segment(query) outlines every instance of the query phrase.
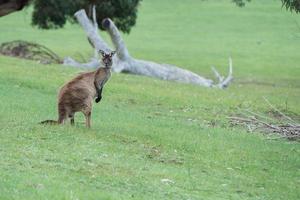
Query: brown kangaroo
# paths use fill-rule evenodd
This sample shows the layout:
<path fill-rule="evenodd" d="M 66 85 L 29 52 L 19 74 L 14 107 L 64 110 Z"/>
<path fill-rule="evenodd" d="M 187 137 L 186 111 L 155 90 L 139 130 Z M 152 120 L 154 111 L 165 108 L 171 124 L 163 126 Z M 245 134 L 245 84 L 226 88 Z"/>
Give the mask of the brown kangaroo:
<path fill-rule="evenodd" d="M 91 124 L 90 119 L 91 121 L 92 102 L 94 98 L 96 103 L 100 102 L 102 97 L 103 85 L 107 82 L 111 75 L 112 57 L 116 52 L 106 53 L 101 50 L 99 51 L 102 55 L 102 63 L 105 67 L 101 67 L 94 71 L 81 74 L 74 78 L 70 81 L 65 84 L 60 90 L 58 96 L 58 120 L 46 120 L 41 122 L 41 124 L 64 124 L 68 117 L 70 119 L 71 125 L 74 125 L 74 114 L 77 112 L 81 112 L 85 115 L 86 121 L 86 127 L 90 128 Z"/>

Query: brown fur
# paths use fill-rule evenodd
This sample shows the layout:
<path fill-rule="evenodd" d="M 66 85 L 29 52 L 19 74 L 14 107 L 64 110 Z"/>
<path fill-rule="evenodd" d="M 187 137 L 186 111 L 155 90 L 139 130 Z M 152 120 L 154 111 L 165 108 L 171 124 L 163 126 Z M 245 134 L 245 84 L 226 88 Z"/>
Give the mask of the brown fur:
<path fill-rule="evenodd" d="M 93 99 L 97 96 L 97 90 L 95 86 L 95 82 L 99 85 L 103 86 L 110 76 L 110 68 L 100 68 L 95 71 L 82 74 L 76 77 L 70 81 L 65 84 L 60 90 L 58 96 L 58 121 L 51 120 L 47 120 L 40 123 L 45 124 L 43 123 L 52 124 L 63 124 L 67 118 L 71 118 L 71 124 L 74 124 L 74 114 L 77 112 L 81 112 L 85 115 L 86 121 L 86 126 L 90 128 L 90 122 L 92 107 L 92 103 Z"/>
<path fill-rule="evenodd" d="M 89 127 L 91 126 L 91 119 L 92 103 L 93 99 L 97 97 L 96 102 L 98 102 L 101 100 L 101 96 L 102 90 L 104 85 L 111 76 L 110 68 L 112 64 L 108 65 L 104 64 L 107 65 L 98 69 L 94 71 L 81 74 L 65 84 L 60 90 L 58 96 L 58 121 L 51 120 L 47 120 L 40 123 L 45 124 L 63 124 L 69 117 L 71 120 L 71 124 L 74 125 L 74 114 L 77 112 L 81 112 L 85 115 L 86 121 L 86 126 Z"/>

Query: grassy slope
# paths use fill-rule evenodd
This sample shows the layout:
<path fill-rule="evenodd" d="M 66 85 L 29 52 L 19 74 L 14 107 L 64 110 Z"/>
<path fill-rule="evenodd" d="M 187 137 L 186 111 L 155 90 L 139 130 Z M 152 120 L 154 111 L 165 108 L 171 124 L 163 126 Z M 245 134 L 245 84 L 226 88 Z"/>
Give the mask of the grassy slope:
<path fill-rule="evenodd" d="M 293 115 L 299 114 L 300 82 L 299 53 L 300 33 L 295 23 L 300 23 L 298 16 L 280 10 L 280 5 L 271 1 L 255 1 L 246 8 L 238 9 L 228 2 L 189 0 L 185 2 L 174 0 L 171 5 L 167 1 L 145 0 L 141 6 L 137 27 L 125 38 L 131 53 L 137 57 L 152 60 L 180 65 L 210 77 L 209 67 L 212 63 L 225 69 L 228 55 L 233 56 L 236 81 L 228 90 L 222 91 L 160 81 L 147 78 L 120 74 L 115 74 L 105 89 L 103 102 L 94 106 L 92 130 L 85 129 L 83 123 L 78 123 L 76 127 L 44 127 L 37 125 L 38 121 L 49 118 L 56 119 L 56 94 L 60 85 L 78 73 L 79 71 L 55 65 L 47 66 L 37 64 L 33 62 L 0 56 L 0 199 L 102 199 L 242 199 L 299 199 L 299 144 L 285 141 L 271 141 L 258 134 L 250 135 L 239 129 L 230 128 L 225 117 L 236 110 L 238 106 L 247 107 L 265 112 L 269 109 L 262 100 L 263 95 L 280 108 L 285 110 L 285 102 L 288 102 L 287 112 Z M 79 52 L 86 56 L 92 53 L 85 39 L 84 34 L 77 25 L 69 25 L 63 30 L 44 31 L 33 29 L 29 26 L 30 20 L 29 11 L 16 13 L 0 19 L 0 42 L 16 39 L 22 39 L 40 42 L 62 55 L 72 55 L 79 58 Z M 164 178 L 172 179 L 175 183 L 170 185 L 159 182 Z M 77 122 L 83 122 L 83 117 L 79 113 L 76 118 Z M 210 127 L 211 123 L 216 123 L 216 127 Z"/>

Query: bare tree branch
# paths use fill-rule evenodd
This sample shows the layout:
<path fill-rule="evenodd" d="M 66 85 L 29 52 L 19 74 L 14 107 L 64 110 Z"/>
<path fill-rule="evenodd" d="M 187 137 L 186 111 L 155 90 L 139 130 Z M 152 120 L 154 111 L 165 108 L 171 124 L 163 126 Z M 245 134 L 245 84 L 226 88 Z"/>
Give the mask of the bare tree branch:
<path fill-rule="evenodd" d="M 268 105 L 282 116 L 293 123 L 297 123 L 295 121 L 288 116 L 283 113 L 273 105 L 272 105 L 266 97 L 263 97 L 263 98 Z"/>
<path fill-rule="evenodd" d="M 87 16 L 85 10 L 84 11 L 83 9 L 76 12 L 75 15 L 76 18 L 79 23 L 85 31 L 87 36 L 91 41 L 96 49 L 98 50 L 103 49 L 101 50 L 106 50 L 110 51 L 110 48 L 107 44 L 100 36 L 95 29 L 93 25 Z"/>
<path fill-rule="evenodd" d="M 113 44 L 117 51 L 117 53 L 118 57 L 122 60 L 125 60 L 130 58 L 130 55 L 126 46 L 120 34 L 120 33 L 114 23 L 108 18 L 107 18 L 105 19 L 104 19 L 102 24 L 105 29 L 106 29 L 110 36 Z"/>
<path fill-rule="evenodd" d="M 219 83 L 214 84 L 212 80 L 203 77 L 197 74 L 187 70 L 172 65 L 166 64 L 161 64 L 149 61 L 135 59 L 131 57 L 122 38 L 120 33 L 115 25 L 112 20 L 107 18 L 103 20 L 102 24 L 109 34 L 111 38 L 112 42 L 114 46 L 117 51 L 117 55 L 114 59 L 112 68 L 114 72 L 124 72 L 134 74 L 141 75 L 158 78 L 164 80 L 168 80 L 180 82 L 185 83 L 189 83 L 207 87 L 226 88 L 230 83 L 232 79 L 232 61 L 230 57 L 229 64 L 229 72 L 228 77 L 224 80 L 219 79 Z M 100 36 L 95 29 L 96 25 L 91 22 L 88 18 L 84 10 L 80 10 L 75 13 L 75 16 L 79 23 L 81 25 L 90 41 L 93 45 L 96 50 L 111 51 L 111 49 L 104 40 Z M 70 58 L 66 58 L 64 64 L 73 66 L 78 67 L 93 67 L 98 63 L 93 60 L 91 62 L 80 65 L 81 64 Z M 95 8 L 93 8 L 93 15 L 95 15 Z"/>
<path fill-rule="evenodd" d="M 99 34 L 98 31 L 98 25 L 96 15 L 96 7 L 94 4 L 92 10 L 93 20 L 94 28 L 97 33 L 98 34 Z M 97 58 L 98 60 L 99 56 L 98 52 L 96 48 L 94 48 L 94 58 Z"/>

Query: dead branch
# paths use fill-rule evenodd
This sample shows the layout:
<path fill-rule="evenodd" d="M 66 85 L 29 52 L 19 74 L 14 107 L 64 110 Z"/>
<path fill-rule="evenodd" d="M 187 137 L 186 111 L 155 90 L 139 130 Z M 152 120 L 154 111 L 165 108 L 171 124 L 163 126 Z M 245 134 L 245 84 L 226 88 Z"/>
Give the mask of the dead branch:
<path fill-rule="evenodd" d="M 248 116 L 247 113 L 251 114 L 259 118 L 264 118 L 262 119 L 274 121 L 272 118 L 265 116 L 261 113 L 250 111 L 252 110 L 246 109 L 244 110 L 238 109 L 240 112 L 247 116 Z"/>
<path fill-rule="evenodd" d="M 263 98 L 268 105 L 282 116 L 293 123 L 297 123 L 295 121 L 283 113 L 273 105 L 272 105 L 266 97 L 263 97 Z"/>
<path fill-rule="evenodd" d="M 252 133 L 255 130 L 259 129 L 263 132 L 268 134 L 270 133 L 275 134 L 273 133 L 278 134 L 281 136 L 280 137 L 276 139 L 282 138 L 293 139 L 293 140 L 298 139 L 300 139 L 300 125 L 298 124 L 289 124 L 291 123 L 282 124 L 278 122 L 276 122 L 276 119 L 271 119 L 272 122 L 266 121 L 264 121 L 271 118 L 264 116 L 261 114 L 257 114 L 254 112 L 249 111 L 251 112 L 248 113 L 253 113 L 257 116 L 251 116 L 246 114 L 246 112 L 242 112 L 245 117 L 235 116 L 231 117 L 227 117 L 230 121 L 232 125 L 238 125 L 245 126 L 248 130 L 248 131 Z M 285 115 L 288 118 L 285 118 L 291 120 L 291 118 Z"/>
<path fill-rule="evenodd" d="M 219 74 L 219 73 L 213 65 L 211 68 L 214 74 L 220 83 L 221 82 L 224 80 L 224 77 Z"/>
<path fill-rule="evenodd" d="M 96 7 L 97 6 L 93 5 L 92 12 L 93 18 L 93 22 L 94 28 L 98 35 L 98 25 L 96 15 Z M 94 58 L 98 59 L 99 57 L 99 55 L 97 49 L 94 48 Z"/>
<path fill-rule="evenodd" d="M 232 80 L 233 78 L 232 74 L 233 74 L 232 60 L 230 56 L 229 58 L 229 70 L 228 75 L 224 80 L 224 77 L 220 75 L 218 71 L 214 68 L 216 67 L 212 67 L 212 70 L 219 81 L 219 82 L 214 86 L 222 89 L 227 87 L 228 87 L 228 86 Z"/>
<path fill-rule="evenodd" d="M 107 31 L 117 52 L 117 55 L 114 59 L 114 64 L 112 68 L 114 72 L 122 72 L 134 74 L 147 76 L 157 78 L 164 80 L 168 80 L 180 82 L 185 83 L 190 83 L 202 86 L 209 87 L 225 88 L 231 83 L 232 79 L 232 61 L 230 57 L 229 62 L 229 72 L 228 76 L 223 80 L 219 79 L 219 83 L 215 83 L 210 79 L 205 78 L 197 74 L 187 70 L 172 65 L 166 64 L 161 64 L 149 61 L 135 59 L 131 57 L 127 48 L 118 30 L 113 21 L 107 18 L 103 20 L 102 25 Z M 95 9 L 93 6 L 93 18 L 94 24 L 89 20 L 84 10 L 80 10 L 75 13 L 75 16 L 79 23 L 85 31 L 88 38 L 92 45 L 96 50 L 111 51 L 111 49 L 98 33 L 95 27 L 99 26 L 95 24 Z M 82 67 L 95 68 L 99 66 L 99 62 L 95 62 L 95 59 L 91 59 L 91 62 L 83 64 L 77 62 L 73 59 L 69 57 L 65 59 L 64 64 L 73 66 L 78 67 Z"/>

